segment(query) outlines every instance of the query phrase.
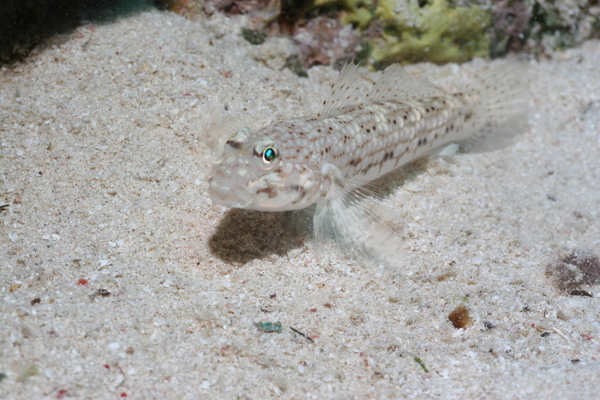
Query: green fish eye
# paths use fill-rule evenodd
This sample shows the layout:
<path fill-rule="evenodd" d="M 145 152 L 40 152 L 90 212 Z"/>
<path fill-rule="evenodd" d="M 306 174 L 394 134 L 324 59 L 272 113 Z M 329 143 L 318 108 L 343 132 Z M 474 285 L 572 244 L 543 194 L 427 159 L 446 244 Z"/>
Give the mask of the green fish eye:
<path fill-rule="evenodd" d="M 264 170 L 268 170 L 278 165 L 279 161 L 280 153 L 276 143 L 272 139 L 268 138 L 263 138 L 255 142 L 253 153 L 253 158 L 255 165 Z"/>
<path fill-rule="evenodd" d="M 268 146 L 263 152 L 263 158 L 264 162 L 269 163 L 273 162 L 277 157 L 278 156 L 278 152 L 274 146 Z"/>

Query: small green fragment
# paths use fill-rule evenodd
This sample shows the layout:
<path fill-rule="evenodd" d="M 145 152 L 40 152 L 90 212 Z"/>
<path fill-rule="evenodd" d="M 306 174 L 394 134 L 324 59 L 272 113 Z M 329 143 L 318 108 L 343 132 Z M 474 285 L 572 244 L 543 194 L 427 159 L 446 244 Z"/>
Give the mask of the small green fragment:
<path fill-rule="evenodd" d="M 35 364 L 30 364 L 28 365 L 22 369 L 21 373 L 18 379 L 20 382 L 24 382 L 28 380 L 29 378 L 38 374 L 38 370 Z"/>
<path fill-rule="evenodd" d="M 429 372 L 425 365 L 420 358 L 416 357 L 414 357 L 414 361 L 418 363 L 424 371 L 424 372 L 428 373 Z"/>
<path fill-rule="evenodd" d="M 277 332 L 278 333 L 282 331 L 282 326 L 280 322 L 261 322 L 255 324 L 259 331 L 269 333 Z"/>
<path fill-rule="evenodd" d="M 1 382 L 7 377 L 6 374 L 2 373 L 0 373 L 0 382 Z"/>
<path fill-rule="evenodd" d="M 371 43 L 367 41 L 363 40 L 361 40 L 359 44 L 361 50 L 359 50 L 356 54 L 354 58 L 354 62 L 358 64 L 363 64 L 367 61 L 371 54 L 373 49 Z"/>
<path fill-rule="evenodd" d="M 264 43 L 267 37 L 266 33 L 251 29 L 247 28 L 242 28 L 242 36 L 243 36 L 245 40 L 254 45 L 259 45 Z"/>
<path fill-rule="evenodd" d="M 301 77 L 308 77 L 308 74 L 304 68 L 300 59 L 297 55 L 296 55 L 289 57 L 286 61 L 284 68 L 288 68 L 298 76 Z"/>
<path fill-rule="evenodd" d="M 465 296 L 462 296 L 458 295 L 453 297 L 453 300 L 462 302 L 467 303 L 469 302 L 469 298 Z"/>

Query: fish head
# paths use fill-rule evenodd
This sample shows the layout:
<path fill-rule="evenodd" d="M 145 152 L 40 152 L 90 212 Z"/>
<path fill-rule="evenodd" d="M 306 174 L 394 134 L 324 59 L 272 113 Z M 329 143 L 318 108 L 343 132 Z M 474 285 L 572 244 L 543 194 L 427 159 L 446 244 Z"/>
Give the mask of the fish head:
<path fill-rule="evenodd" d="M 286 149 L 282 148 L 282 144 L 261 132 L 255 135 L 247 127 L 241 129 L 226 142 L 222 156 L 213 164 L 209 180 L 208 192 L 213 202 L 224 206 L 262 211 L 286 211 L 304 208 L 311 204 L 318 195 L 319 185 L 322 180 L 318 169 L 308 167 L 291 157 L 286 158 Z"/>

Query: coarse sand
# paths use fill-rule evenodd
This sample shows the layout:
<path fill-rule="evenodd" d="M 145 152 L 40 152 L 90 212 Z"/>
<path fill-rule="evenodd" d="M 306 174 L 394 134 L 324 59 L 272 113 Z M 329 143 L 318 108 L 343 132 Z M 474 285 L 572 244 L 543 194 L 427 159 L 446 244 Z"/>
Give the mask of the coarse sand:
<path fill-rule="evenodd" d="M 207 176 L 224 138 L 214 122 L 226 103 L 238 120 L 254 129 L 273 121 L 316 112 L 337 72 L 329 67 L 313 67 L 305 79 L 282 67 L 294 50 L 288 39 L 272 38 L 259 47 L 247 43 L 239 33 L 247 19 L 216 16 L 193 23 L 174 14 L 149 11 L 103 25 L 86 25 L 38 50 L 23 63 L 0 69 L 0 397 L 6 399 L 253 399 L 276 398 L 301 399 L 439 398 L 446 399 L 588 399 L 600 397 L 600 293 L 597 286 L 584 285 L 569 294 L 548 273 L 547 266 L 573 252 L 600 252 L 600 42 L 594 41 L 530 65 L 531 110 L 530 127 L 513 146 L 492 152 L 430 159 L 414 168 L 386 199 L 408 225 L 405 246 L 397 251 L 404 267 L 398 270 L 364 266 L 335 251 L 327 254 L 314 251 L 312 238 L 283 229 L 279 214 L 231 210 L 213 204 L 207 196 Z M 414 65 L 409 71 L 442 86 L 467 78 L 485 62 L 477 61 L 461 66 Z M 469 312 L 471 324 L 457 330 L 447 316 L 461 304 Z"/>

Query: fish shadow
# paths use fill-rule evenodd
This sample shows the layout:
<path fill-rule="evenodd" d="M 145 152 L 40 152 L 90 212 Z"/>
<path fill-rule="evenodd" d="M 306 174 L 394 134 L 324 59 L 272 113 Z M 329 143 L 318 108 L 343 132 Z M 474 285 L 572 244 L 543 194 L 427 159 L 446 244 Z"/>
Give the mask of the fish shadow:
<path fill-rule="evenodd" d="M 415 180 L 426 171 L 431 161 L 431 158 L 422 158 L 390 172 L 380 177 L 365 185 L 364 188 L 368 189 L 378 197 L 382 199 L 392 195 L 408 183 Z"/>
<path fill-rule="evenodd" d="M 273 212 L 263 212 L 240 209 L 231 209 L 226 212 L 224 217 L 217 227 L 215 233 L 208 239 L 208 246 L 211 253 L 223 261 L 230 263 L 244 264 L 257 259 L 263 259 L 273 255 L 284 256 L 291 250 L 302 246 L 307 235 L 296 229 L 291 229 L 287 222 L 289 218 L 287 213 Z"/>
<path fill-rule="evenodd" d="M 264 259 L 272 255 L 284 256 L 292 249 L 302 247 L 306 239 L 311 236 L 314 207 L 310 207 L 304 210 L 289 212 L 264 212 L 241 209 L 229 209 L 208 241 L 209 252 L 224 262 L 238 264 L 245 264 L 257 259 Z M 365 186 L 369 190 L 379 198 L 384 198 L 390 195 L 406 183 L 411 181 L 423 173 L 427 165 L 427 160 L 420 160 L 389 173 Z"/>

